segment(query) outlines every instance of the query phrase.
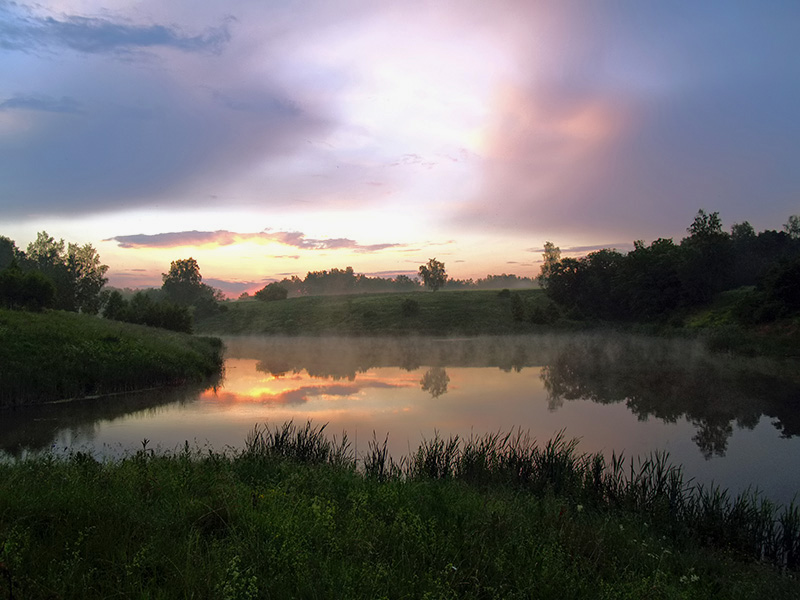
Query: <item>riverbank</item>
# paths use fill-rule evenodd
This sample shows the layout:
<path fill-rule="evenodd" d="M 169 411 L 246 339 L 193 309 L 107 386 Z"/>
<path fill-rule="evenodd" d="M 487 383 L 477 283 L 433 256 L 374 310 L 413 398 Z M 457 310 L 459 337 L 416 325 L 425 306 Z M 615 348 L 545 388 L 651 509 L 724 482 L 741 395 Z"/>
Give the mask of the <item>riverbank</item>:
<path fill-rule="evenodd" d="M 512 291 L 480 290 L 300 297 L 268 302 L 250 299 L 226 303 L 228 310 L 197 321 L 196 330 L 211 335 L 242 335 L 443 336 L 507 335 L 593 331 L 615 331 L 661 337 L 693 338 L 702 340 L 710 349 L 750 356 L 762 356 L 790 360 L 793 366 L 800 358 L 800 322 L 796 319 L 759 326 L 744 327 L 732 316 L 737 293 L 723 293 L 713 304 L 689 313 L 676 315 L 669 322 L 647 323 L 631 323 L 571 320 L 560 316 L 542 289 L 522 289 Z"/>
<path fill-rule="evenodd" d="M 250 299 L 226 303 L 229 310 L 198 321 L 195 328 L 201 333 L 218 335 L 266 334 L 301 335 L 438 335 L 498 335 L 536 332 L 539 328 L 527 319 L 515 320 L 513 310 L 514 303 L 530 306 L 547 303 L 544 291 L 537 289 L 524 289 L 503 293 L 493 290 L 340 295 L 336 296 L 307 296 L 267 302 Z"/>
<path fill-rule="evenodd" d="M 219 339 L 181 334 L 159 329 L 102 319 L 94 316 L 58 311 L 40 313 L 0 310 L 0 407 L 86 397 L 159 386 L 199 382 L 219 375 L 222 364 L 222 343 Z"/>
<path fill-rule="evenodd" d="M 287 426 L 253 432 L 244 451 L 233 455 L 186 448 L 168 455 L 157 455 L 145 447 L 127 459 L 101 463 L 80 452 L 64 459 L 47 456 L 0 464 L 0 595 L 29 598 L 174 597 L 269 598 L 426 598 L 797 598 L 800 590 L 795 571 L 783 571 L 753 557 L 753 542 L 766 513 L 762 505 L 745 502 L 734 505 L 719 492 L 710 491 L 689 520 L 672 518 L 693 505 L 689 493 L 676 490 L 677 475 L 657 458 L 646 461 L 625 480 L 623 469 L 578 454 L 574 445 L 559 438 L 538 449 L 521 436 L 480 438 L 470 445 L 432 439 L 399 464 L 389 462 L 382 444 L 374 441 L 357 469 L 345 439 L 329 441 L 319 429 Z M 787 521 L 797 544 L 797 514 Z M 670 511 L 670 496 L 686 505 Z"/>

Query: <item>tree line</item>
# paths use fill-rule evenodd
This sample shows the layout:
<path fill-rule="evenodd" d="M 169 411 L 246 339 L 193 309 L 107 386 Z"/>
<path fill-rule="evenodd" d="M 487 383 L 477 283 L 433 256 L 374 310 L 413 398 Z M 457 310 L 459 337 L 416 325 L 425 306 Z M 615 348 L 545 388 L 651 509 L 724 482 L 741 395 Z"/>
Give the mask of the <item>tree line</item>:
<path fill-rule="evenodd" d="M 477 279 L 457 279 L 449 278 L 446 272 L 444 263 L 433 258 L 419 268 L 419 276 L 410 277 L 404 274 L 400 274 L 392 278 L 372 277 L 357 272 L 350 266 L 343 269 L 335 268 L 319 271 L 309 271 L 303 279 L 295 275 L 266 285 L 253 295 L 257 300 L 279 300 L 288 297 L 370 293 L 415 292 L 427 287 L 434 291 L 441 289 L 451 290 L 460 289 L 493 289 L 537 287 L 538 283 L 534 278 L 522 277 L 512 274 L 492 275 Z M 250 298 L 250 293 L 243 293 L 239 299 Z"/>
<path fill-rule="evenodd" d="M 800 314 L 800 217 L 792 216 L 781 231 L 767 230 L 757 233 L 748 222 L 733 224 L 729 233 L 724 230 L 718 212 L 708 213 L 700 209 L 687 230 L 688 235 L 677 244 L 670 238 L 660 238 L 647 245 L 642 241 L 634 241 L 634 249 L 625 255 L 614 249 L 602 249 L 581 258 L 561 258 L 559 248 L 549 241 L 545 246 L 539 280 L 549 297 L 567 317 L 579 320 L 653 321 L 664 320 L 693 308 L 707 304 L 720 292 L 745 287 L 733 313 L 742 323 L 754 324 Z"/>
<path fill-rule="evenodd" d="M 64 240 L 56 240 L 43 231 L 38 234 L 36 240 L 29 244 L 26 251 L 21 251 L 11 239 L 0 235 L 0 307 L 39 310 L 48 308 L 96 314 L 101 310 L 102 300 L 100 293 L 107 280 L 104 276 L 109 267 L 101 263 L 98 253 L 91 245 L 65 244 Z"/>
<path fill-rule="evenodd" d="M 192 258 L 173 261 L 168 273 L 162 274 L 162 287 L 132 292 L 126 296 L 119 290 L 104 289 L 108 267 L 102 263 L 96 250 L 89 244 L 80 245 L 57 240 L 43 231 L 23 252 L 12 239 L 0 235 L 0 308 L 40 311 L 46 309 L 62 310 L 102 316 L 110 319 L 147 325 L 191 333 L 193 318 L 207 316 L 225 308 L 219 303 L 223 298 L 222 292 L 203 283 L 198 263 Z"/>

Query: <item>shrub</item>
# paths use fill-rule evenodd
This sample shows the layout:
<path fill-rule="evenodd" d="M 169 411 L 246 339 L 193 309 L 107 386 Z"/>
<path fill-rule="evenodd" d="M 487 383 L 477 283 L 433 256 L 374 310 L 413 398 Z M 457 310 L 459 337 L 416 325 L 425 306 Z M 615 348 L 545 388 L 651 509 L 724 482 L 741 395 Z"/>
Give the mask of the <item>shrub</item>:
<path fill-rule="evenodd" d="M 254 296 L 257 300 L 266 301 L 273 301 L 286 299 L 288 295 L 288 290 L 276 282 L 274 282 L 269 284 L 254 294 Z"/>
<path fill-rule="evenodd" d="M 525 320 L 526 312 L 524 304 L 522 298 L 519 293 L 515 293 L 511 295 L 511 310 L 512 316 L 514 321 L 521 322 Z"/>
<path fill-rule="evenodd" d="M 18 265 L 14 262 L 7 268 L 0 273 L 0 306 L 12 309 L 25 309 L 37 311 L 53 306 L 55 302 L 56 288 L 50 279 L 39 271 L 22 272 Z"/>
<path fill-rule="evenodd" d="M 401 304 L 401 314 L 405 317 L 409 317 L 417 315 L 420 311 L 420 307 L 419 303 L 415 300 L 411 299 L 404 299 Z"/>

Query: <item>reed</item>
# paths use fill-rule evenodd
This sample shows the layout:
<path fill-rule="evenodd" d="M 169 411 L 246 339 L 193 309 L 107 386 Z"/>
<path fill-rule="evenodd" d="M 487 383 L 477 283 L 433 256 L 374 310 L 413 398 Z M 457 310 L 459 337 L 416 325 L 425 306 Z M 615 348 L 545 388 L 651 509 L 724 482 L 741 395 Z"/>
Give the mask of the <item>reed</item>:
<path fill-rule="evenodd" d="M 793 503 L 787 507 L 776 506 L 756 490 L 748 489 L 735 496 L 717 486 L 696 485 L 685 481 L 681 467 L 670 463 L 668 453 L 659 452 L 628 460 L 622 455 L 613 454 L 609 465 L 601 454 L 582 454 L 577 451 L 578 440 L 566 438 L 563 430 L 541 447 L 526 433 L 519 431 L 511 434 L 491 433 L 462 440 L 456 436 L 445 439 L 435 433 L 432 439 L 423 440 L 418 449 L 396 464 L 387 456 L 386 441 L 381 445 L 373 443 L 361 459 L 365 472 L 380 479 L 435 480 L 452 479 L 479 486 L 509 486 L 541 496 L 549 494 L 570 499 L 574 504 L 600 511 L 628 511 L 644 515 L 656 526 L 678 540 L 689 534 L 706 545 L 726 549 L 751 558 L 769 561 L 783 568 L 797 570 L 800 553 L 800 506 Z"/>
<path fill-rule="evenodd" d="M 59 457 L 49 454 L 0 463 L 0 598 L 343 598 L 716 598 L 800 598 L 800 582 L 796 580 L 800 510 L 793 504 L 781 511 L 753 492 L 733 498 L 721 489 L 687 485 L 664 454 L 629 461 L 615 454 L 608 465 L 599 454 L 584 455 L 563 433 L 541 446 L 524 431 L 445 439 L 437 435 L 396 463 L 388 453 L 388 440 L 374 437 L 363 456 L 356 456 L 346 437 L 328 439 L 326 425 L 288 423 L 253 427 L 242 450 L 180 447 L 173 453 L 151 449 L 146 439 L 138 451 L 121 459 L 101 461 L 82 451 Z"/>

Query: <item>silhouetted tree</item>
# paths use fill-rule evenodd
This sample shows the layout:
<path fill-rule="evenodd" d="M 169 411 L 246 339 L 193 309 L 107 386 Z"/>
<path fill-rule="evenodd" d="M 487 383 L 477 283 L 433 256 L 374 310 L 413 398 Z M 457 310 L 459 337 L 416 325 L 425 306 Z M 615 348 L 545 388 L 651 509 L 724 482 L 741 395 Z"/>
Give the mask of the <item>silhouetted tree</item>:
<path fill-rule="evenodd" d="M 97 314 L 100 307 L 100 293 L 107 280 L 104 276 L 109 267 L 101 263 L 99 254 L 89 243 L 82 246 L 75 244 L 69 244 L 67 250 L 66 265 L 73 286 L 74 304 L 79 311 L 91 314 Z"/>
<path fill-rule="evenodd" d="M 436 260 L 435 258 L 431 258 L 428 262 L 429 263 L 419 266 L 419 274 L 423 281 L 425 286 L 430 288 L 435 292 L 444 285 L 447 280 L 447 276 L 444 263 Z"/>
<path fill-rule="evenodd" d="M 16 259 L 18 261 L 23 258 L 14 241 L 4 236 L 0 236 L 0 271 L 6 268 Z"/>
<path fill-rule="evenodd" d="M 115 290 L 110 293 L 103 309 L 103 316 L 110 319 L 161 328 L 186 333 L 192 333 L 192 318 L 189 307 L 176 305 L 165 298 L 156 299 L 156 294 L 140 291 L 134 294 L 129 303 L 125 300 L 119 291 Z"/>
<path fill-rule="evenodd" d="M 784 231 L 793 239 L 800 239 L 800 215 L 791 215 L 788 219 L 786 224 L 784 224 Z"/>
<path fill-rule="evenodd" d="M 196 260 L 191 258 L 172 261 L 169 272 L 162 275 L 162 290 L 170 301 L 179 306 L 193 306 L 195 316 L 201 317 L 210 315 L 220 310 L 219 303 L 223 298 L 221 292 L 203 283 L 199 266 Z"/>
<path fill-rule="evenodd" d="M 544 245 L 543 258 L 543 262 L 537 279 L 541 287 L 546 288 L 547 286 L 554 267 L 561 260 L 561 250 L 550 241 L 546 241 Z"/>
<path fill-rule="evenodd" d="M 24 309 L 36 311 L 51 307 L 55 304 L 55 287 L 51 280 L 38 271 L 23 272 L 15 258 L 11 264 L 0 272 L 0 306 L 11 309 Z"/>
<path fill-rule="evenodd" d="M 196 260 L 191 258 L 172 261 L 168 273 L 162 275 L 162 289 L 167 296 L 176 303 L 187 305 L 193 304 L 203 293 L 202 277 L 199 266 Z"/>
<path fill-rule="evenodd" d="M 254 296 L 257 300 L 266 301 L 273 301 L 286 299 L 288 295 L 288 290 L 276 282 L 274 282 L 267 285 L 263 288 L 255 293 Z"/>
<path fill-rule="evenodd" d="M 81 245 L 69 243 L 66 247 L 63 239 L 57 241 L 43 231 L 38 233 L 35 241 L 29 244 L 24 262 L 27 269 L 35 269 L 50 279 L 55 286 L 56 291 L 55 308 L 71 311 L 80 311 L 96 315 L 100 307 L 100 293 L 107 280 L 104 276 L 108 269 L 108 265 L 103 265 L 97 252 L 90 244 Z"/>

